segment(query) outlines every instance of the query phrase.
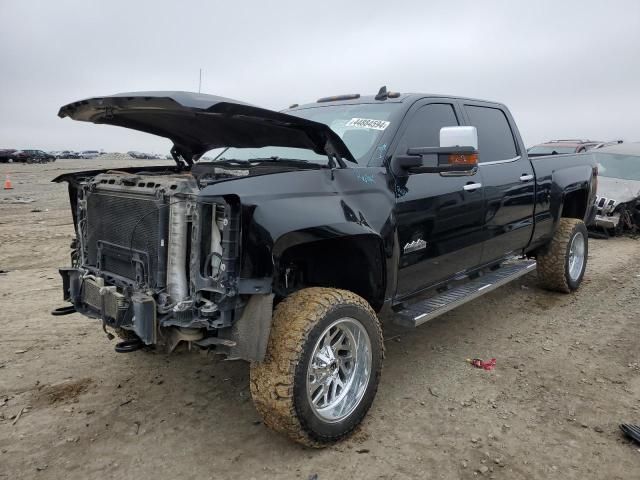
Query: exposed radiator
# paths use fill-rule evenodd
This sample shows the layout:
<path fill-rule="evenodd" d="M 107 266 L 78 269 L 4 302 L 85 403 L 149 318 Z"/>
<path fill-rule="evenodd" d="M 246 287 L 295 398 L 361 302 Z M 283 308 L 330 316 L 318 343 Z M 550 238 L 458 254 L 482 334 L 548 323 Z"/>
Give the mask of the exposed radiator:
<path fill-rule="evenodd" d="M 163 228 L 166 224 L 167 208 L 152 196 L 132 195 L 115 192 L 94 191 L 88 194 L 87 203 L 87 261 L 89 265 L 130 280 L 135 280 L 143 274 L 144 280 L 149 286 L 156 287 L 164 281 L 164 272 L 158 273 L 159 268 L 164 269 L 164 249 L 161 243 L 163 236 Z"/>

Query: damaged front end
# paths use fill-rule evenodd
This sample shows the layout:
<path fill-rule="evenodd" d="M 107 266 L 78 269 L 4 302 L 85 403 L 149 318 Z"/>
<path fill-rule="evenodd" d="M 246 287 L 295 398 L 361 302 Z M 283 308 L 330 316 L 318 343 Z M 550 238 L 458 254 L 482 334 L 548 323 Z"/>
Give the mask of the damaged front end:
<path fill-rule="evenodd" d="M 604 231 L 605 235 L 618 235 L 628 232 L 637 232 L 640 228 L 640 151 L 637 144 L 620 144 L 595 150 L 589 155 L 594 155 L 599 171 L 595 206 L 596 210 L 596 217 L 594 223 L 596 230 Z"/>
<path fill-rule="evenodd" d="M 175 166 L 86 172 L 61 176 L 53 181 L 68 181 L 76 234 L 72 247 L 72 267 L 62 269 L 64 296 L 81 313 L 101 320 L 104 328 L 111 327 L 137 345 L 166 345 L 170 352 L 181 341 L 218 349 L 232 358 L 262 361 L 270 331 L 273 300 L 271 278 L 240 278 L 241 248 L 241 203 L 237 195 L 202 195 L 193 164 L 207 151 L 225 147 L 252 148 L 274 146 L 307 149 L 334 159 L 354 162 L 353 157 L 338 135 L 325 124 L 253 106 L 223 97 L 185 92 L 133 92 L 82 100 L 60 107 L 59 116 L 81 121 L 124 127 L 164 137 L 171 141 Z M 206 175 L 210 183 L 231 180 L 236 176 L 252 175 L 248 170 L 238 174 L 232 167 L 216 173 L 215 168 Z"/>
<path fill-rule="evenodd" d="M 640 228 L 640 198 L 630 202 L 618 202 L 614 199 L 603 197 L 596 197 L 596 206 L 597 212 L 594 224 L 598 227 L 619 234 L 626 232 L 637 232 Z"/>
<path fill-rule="evenodd" d="M 102 321 L 103 326 L 125 333 L 127 338 L 139 339 L 141 345 L 165 345 L 170 352 L 182 341 L 208 347 L 213 346 L 232 357 L 250 359 L 260 356 L 266 347 L 266 338 L 238 341 L 239 330 L 257 319 L 270 325 L 272 295 L 268 288 L 251 287 L 251 296 L 243 295 L 246 285 L 238 280 L 240 249 L 240 207 L 233 197 L 201 198 L 196 180 L 190 173 L 174 172 L 140 174 L 115 171 L 109 171 L 69 183 L 77 235 L 72 245 L 71 267 L 59 269 L 63 280 L 64 299 L 72 303 L 77 311 Z M 252 311 L 253 318 L 242 321 L 244 310 Z M 256 308 L 269 314 L 256 315 Z"/>
<path fill-rule="evenodd" d="M 630 191 L 634 186 L 625 185 L 622 183 L 633 183 L 616 180 L 614 184 L 616 188 L 603 188 L 599 185 L 598 193 L 595 204 L 596 209 L 595 226 L 615 235 L 619 235 L 625 232 L 629 232 L 634 233 L 640 230 L 640 197 L 637 192 Z M 601 176 L 600 183 L 607 185 L 607 179 Z"/>

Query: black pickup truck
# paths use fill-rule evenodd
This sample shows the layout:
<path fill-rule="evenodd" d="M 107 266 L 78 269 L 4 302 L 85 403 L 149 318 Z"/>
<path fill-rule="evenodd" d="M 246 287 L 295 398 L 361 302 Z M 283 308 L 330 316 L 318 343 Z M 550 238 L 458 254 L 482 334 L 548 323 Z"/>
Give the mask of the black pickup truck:
<path fill-rule="evenodd" d="M 112 330 L 122 338 L 115 350 L 126 353 L 144 347 L 174 349 L 180 343 L 218 350 L 229 358 L 251 361 L 250 381 L 253 400 L 266 425 L 306 445 L 322 446 L 345 437 L 360 423 L 373 402 L 380 377 L 384 350 L 379 314 L 412 328 L 537 268 L 542 287 L 568 293 L 579 287 L 586 269 L 588 241 L 585 222 L 592 218 L 598 169 L 589 156 L 577 156 L 559 164 L 554 158 L 529 159 L 510 111 L 498 103 L 455 97 L 389 92 L 383 87 L 376 96 L 342 95 L 276 112 L 221 97 L 183 92 L 127 93 L 78 101 L 60 108 L 59 117 L 131 128 L 171 139 L 174 164 L 65 174 L 54 180 L 68 182 L 76 237 L 72 243 L 71 266 L 61 269 L 64 298 L 70 305 L 56 309 L 53 314 L 80 313 L 100 320 L 110 339 Z M 214 161 L 197 161 L 214 149 Z"/>

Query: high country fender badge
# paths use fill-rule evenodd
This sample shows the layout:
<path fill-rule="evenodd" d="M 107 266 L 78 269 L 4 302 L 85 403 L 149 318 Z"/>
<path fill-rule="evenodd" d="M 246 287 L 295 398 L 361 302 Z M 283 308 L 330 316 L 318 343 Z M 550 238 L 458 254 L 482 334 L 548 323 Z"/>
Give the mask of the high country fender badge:
<path fill-rule="evenodd" d="M 406 243 L 403 249 L 404 254 L 415 252 L 424 249 L 426 249 L 427 245 L 427 242 L 420 238 L 410 242 Z"/>

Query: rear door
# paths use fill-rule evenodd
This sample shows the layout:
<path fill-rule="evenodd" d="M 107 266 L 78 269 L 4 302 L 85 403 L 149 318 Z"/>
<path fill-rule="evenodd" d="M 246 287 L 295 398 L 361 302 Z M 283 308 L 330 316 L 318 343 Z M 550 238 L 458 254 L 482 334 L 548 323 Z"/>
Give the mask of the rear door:
<path fill-rule="evenodd" d="M 518 142 L 519 136 L 509 112 L 501 106 L 480 102 L 464 102 L 464 110 L 468 124 L 476 127 L 478 132 L 479 152 L 479 167 L 483 180 L 484 196 L 486 204 L 483 231 L 484 242 L 483 246 L 482 263 L 489 263 L 521 250 L 528 244 L 533 232 L 533 223 L 535 184 L 534 172 L 531 163 L 526 155 L 522 156 L 525 147 Z"/>
<path fill-rule="evenodd" d="M 397 297 L 401 298 L 436 284 L 480 263 L 482 242 L 481 233 L 484 215 L 483 189 L 481 175 L 477 170 L 471 174 L 457 175 L 433 173 L 422 173 L 410 174 L 396 184 L 397 216 L 400 256 L 398 275 Z M 404 155 L 409 147 L 439 147 L 439 134 L 442 127 L 461 125 L 462 114 L 457 100 L 439 99 L 418 101 L 409 111 L 392 149 L 395 155 Z"/>

